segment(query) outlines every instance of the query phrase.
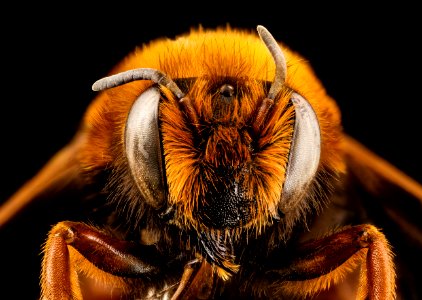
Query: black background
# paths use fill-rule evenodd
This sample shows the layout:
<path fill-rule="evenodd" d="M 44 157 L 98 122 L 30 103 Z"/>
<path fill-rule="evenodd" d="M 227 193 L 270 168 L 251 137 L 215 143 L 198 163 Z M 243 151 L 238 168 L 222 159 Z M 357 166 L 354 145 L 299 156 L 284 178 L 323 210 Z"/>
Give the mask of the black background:
<path fill-rule="evenodd" d="M 137 5 L 127 3 L 99 4 L 95 9 L 82 5 L 43 6 L 38 3 L 2 9 L 1 52 L 1 146 L 2 152 L 0 202 L 6 199 L 27 180 L 58 150 L 67 143 L 74 133 L 87 106 L 95 94 L 91 89 L 92 83 L 107 74 L 111 67 L 137 46 L 152 39 L 164 36 L 173 37 L 201 24 L 206 28 L 212 28 L 230 23 L 232 27 L 254 28 L 259 24 L 266 26 L 278 40 L 282 41 L 309 60 L 331 96 L 337 100 L 342 112 L 345 131 L 422 183 L 421 132 L 421 47 L 419 43 L 421 36 L 421 19 L 416 8 L 404 3 L 369 7 L 357 2 L 325 6 L 302 3 L 295 5 L 280 0 L 276 5 L 260 2 L 253 5 L 204 2 L 189 5 L 180 2 L 168 4 L 156 1 Z M 36 299 L 38 276 L 38 249 L 33 249 L 35 241 L 21 230 L 14 236 L 0 237 L 0 258 L 3 262 L 0 298 L 9 293 L 19 295 L 19 299 Z M 33 251 L 31 260 L 19 256 L 26 253 L 22 248 Z M 17 282 L 18 289 L 12 287 L 12 282 Z"/>

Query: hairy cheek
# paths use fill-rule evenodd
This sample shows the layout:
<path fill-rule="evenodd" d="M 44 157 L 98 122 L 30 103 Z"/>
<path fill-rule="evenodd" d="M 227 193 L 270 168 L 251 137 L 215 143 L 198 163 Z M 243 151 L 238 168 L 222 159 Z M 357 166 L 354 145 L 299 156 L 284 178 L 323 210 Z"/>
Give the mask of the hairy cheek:
<path fill-rule="evenodd" d="M 261 212 L 267 212 L 273 216 L 281 198 L 283 185 L 285 178 L 285 167 L 287 163 L 285 156 L 277 155 L 276 158 L 268 159 L 268 154 L 264 153 L 256 157 L 253 177 L 252 175 L 248 184 L 248 190 L 254 193 L 257 200 L 257 210 Z"/>

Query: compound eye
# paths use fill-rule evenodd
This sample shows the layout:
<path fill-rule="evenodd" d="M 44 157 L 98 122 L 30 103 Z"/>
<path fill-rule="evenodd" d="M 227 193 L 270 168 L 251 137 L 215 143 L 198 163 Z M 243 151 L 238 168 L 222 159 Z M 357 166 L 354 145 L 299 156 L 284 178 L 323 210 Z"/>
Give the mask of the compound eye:
<path fill-rule="evenodd" d="M 295 109 L 295 121 L 293 135 L 286 173 L 286 177 L 283 190 L 281 205 L 284 207 L 294 207 L 295 203 L 301 200 L 306 193 L 309 186 L 315 177 L 319 165 L 321 148 L 321 140 L 320 129 L 318 119 L 312 107 L 306 99 L 296 93 L 293 93 L 291 99 Z"/>
<path fill-rule="evenodd" d="M 166 194 L 163 161 L 158 121 L 159 115 L 160 92 L 157 87 L 152 87 L 143 92 L 135 101 L 130 110 L 127 121 L 125 131 L 125 147 L 129 168 L 143 198 L 152 206 L 159 209 L 164 203 Z"/>

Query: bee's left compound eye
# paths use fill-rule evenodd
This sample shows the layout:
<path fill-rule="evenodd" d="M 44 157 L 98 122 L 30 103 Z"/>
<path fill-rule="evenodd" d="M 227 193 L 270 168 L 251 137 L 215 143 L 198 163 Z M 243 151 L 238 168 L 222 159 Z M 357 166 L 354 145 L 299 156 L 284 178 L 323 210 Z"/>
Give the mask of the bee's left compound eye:
<path fill-rule="evenodd" d="M 165 200 L 165 193 L 164 172 L 160 138 L 158 123 L 158 113 L 160 97 L 160 93 L 157 88 L 153 87 L 142 93 L 134 103 L 129 113 L 126 125 L 125 138 L 126 155 L 131 172 L 140 192 L 146 201 L 155 208 L 161 207 Z"/>
<path fill-rule="evenodd" d="M 287 166 L 285 182 L 283 188 L 283 195 L 280 207 L 283 210 L 287 210 L 287 207 L 295 207 L 300 200 L 305 196 L 307 190 L 314 178 L 318 168 L 320 160 L 321 144 L 321 136 L 318 119 L 312 107 L 306 99 L 296 93 L 292 93 L 291 100 L 295 108 L 295 121 L 294 130 L 288 164 Z"/>

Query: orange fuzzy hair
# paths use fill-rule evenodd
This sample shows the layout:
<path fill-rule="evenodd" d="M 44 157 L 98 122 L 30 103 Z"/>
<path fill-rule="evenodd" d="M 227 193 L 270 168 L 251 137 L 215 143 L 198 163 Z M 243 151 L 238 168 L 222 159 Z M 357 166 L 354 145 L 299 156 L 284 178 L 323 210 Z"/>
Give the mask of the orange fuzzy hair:
<path fill-rule="evenodd" d="M 253 137 L 238 129 L 248 123 L 258 105 L 266 96 L 267 91 L 262 82 L 271 82 L 275 75 L 274 61 L 266 47 L 255 32 L 238 30 L 229 27 L 212 30 L 196 29 L 173 40 L 159 39 L 136 49 L 112 70 L 112 74 L 136 68 L 152 68 L 165 72 L 171 79 L 198 78 L 188 93 L 201 120 L 201 126 L 208 128 L 213 121 L 213 93 L 219 92 L 210 90 L 225 79 L 230 80 L 235 79 L 241 90 L 235 101 L 235 107 L 220 122 L 232 125 L 214 128 L 207 147 L 198 150 L 193 141 L 192 129 L 178 105 L 177 100 L 166 88 L 162 88 L 165 98 L 160 107 L 160 118 L 170 203 L 177 206 L 183 218 L 179 223 L 183 226 L 193 225 L 197 230 L 201 226 L 192 214 L 199 201 L 207 192 L 205 181 L 215 180 L 211 166 L 221 164 L 243 165 L 250 164 L 250 171 L 245 181 L 248 198 L 257 198 L 252 220 L 247 226 L 260 230 L 272 215 L 280 198 L 288 158 L 294 113 L 293 108 L 288 105 L 291 92 L 295 91 L 307 99 L 314 109 L 319 120 L 321 133 L 321 168 L 336 173 L 344 171 L 345 166 L 339 154 L 341 133 L 340 113 L 335 103 L 327 94 L 308 63 L 300 56 L 281 44 L 287 63 L 287 77 L 284 87 L 275 100 L 275 104 L 256 142 L 259 150 L 252 157 L 247 145 Z M 136 81 L 106 91 L 100 94 L 89 108 L 84 120 L 84 127 L 87 134 L 87 144 L 81 154 L 81 164 L 87 170 L 97 170 L 105 168 L 120 168 L 125 165 L 124 150 L 124 133 L 125 123 L 132 104 L 142 92 L 153 84 L 149 81 Z"/>

